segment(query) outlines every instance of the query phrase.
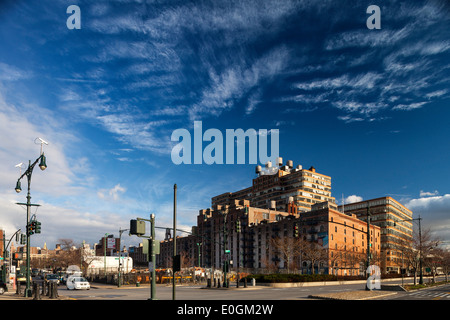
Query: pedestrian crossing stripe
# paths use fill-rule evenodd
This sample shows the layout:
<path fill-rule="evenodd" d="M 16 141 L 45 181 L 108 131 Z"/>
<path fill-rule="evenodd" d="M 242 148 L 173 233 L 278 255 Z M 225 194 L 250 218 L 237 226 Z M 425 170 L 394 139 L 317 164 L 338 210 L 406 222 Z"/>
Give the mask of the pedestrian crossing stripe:
<path fill-rule="evenodd" d="M 449 298 L 450 298 L 450 292 L 432 292 L 434 291 L 426 292 L 422 292 L 418 291 L 410 294 L 411 295 L 416 295 L 432 297 Z"/>

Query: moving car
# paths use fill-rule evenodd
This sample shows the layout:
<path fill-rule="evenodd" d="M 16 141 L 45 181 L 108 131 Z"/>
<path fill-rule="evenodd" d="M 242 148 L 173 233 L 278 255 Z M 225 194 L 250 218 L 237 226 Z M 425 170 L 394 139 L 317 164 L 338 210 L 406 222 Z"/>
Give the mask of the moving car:
<path fill-rule="evenodd" d="M 90 285 L 88 281 L 83 277 L 75 276 L 77 277 L 69 277 L 66 282 L 66 286 L 68 290 L 81 289 L 85 289 L 89 290 L 90 289 Z"/>
<path fill-rule="evenodd" d="M 46 282 L 53 281 L 57 283 L 58 286 L 60 282 L 60 281 L 59 277 L 55 274 L 46 274 L 45 276 L 45 280 Z"/>

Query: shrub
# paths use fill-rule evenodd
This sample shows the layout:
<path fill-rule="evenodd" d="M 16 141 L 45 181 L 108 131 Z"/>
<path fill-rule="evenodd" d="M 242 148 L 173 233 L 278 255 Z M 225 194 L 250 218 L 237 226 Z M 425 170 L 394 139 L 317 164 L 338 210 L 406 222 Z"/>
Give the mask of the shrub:
<path fill-rule="evenodd" d="M 247 279 L 255 278 L 256 282 L 263 283 L 277 283 L 298 282 L 303 282 L 326 281 L 336 281 L 337 279 L 335 275 L 323 274 L 256 274 L 247 276 Z"/>

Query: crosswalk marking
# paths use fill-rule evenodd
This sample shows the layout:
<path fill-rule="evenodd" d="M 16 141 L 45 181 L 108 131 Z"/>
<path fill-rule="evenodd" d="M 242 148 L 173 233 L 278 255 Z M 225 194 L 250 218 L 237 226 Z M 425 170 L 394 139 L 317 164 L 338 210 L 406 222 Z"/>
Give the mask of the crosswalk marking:
<path fill-rule="evenodd" d="M 450 292 L 445 292 L 427 291 L 417 291 L 409 294 L 415 296 L 420 296 L 430 298 L 432 298 L 432 300 L 446 299 L 450 299 Z"/>

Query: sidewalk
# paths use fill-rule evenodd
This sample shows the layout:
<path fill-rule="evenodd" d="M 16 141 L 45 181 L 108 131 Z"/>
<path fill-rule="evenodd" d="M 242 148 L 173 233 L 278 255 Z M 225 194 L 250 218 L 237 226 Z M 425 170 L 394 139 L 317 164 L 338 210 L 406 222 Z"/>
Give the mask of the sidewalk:
<path fill-rule="evenodd" d="M 331 293 L 316 295 L 311 295 L 308 297 L 314 299 L 337 300 L 365 300 L 378 298 L 386 296 L 393 295 L 397 294 L 397 292 L 377 290 L 368 291 L 364 290 L 356 290 L 358 291 L 341 292 Z"/>
<path fill-rule="evenodd" d="M 24 295 L 23 293 L 19 295 L 14 292 L 6 292 L 2 295 L 0 295 L 0 301 L 5 300 L 34 300 L 34 296 L 30 297 L 24 297 Z M 40 298 L 40 300 L 71 300 L 71 298 L 64 296 L 59 295 L 57 298 L 49 298 L 51 297 L 45 295 L 41 295 Z"/>

